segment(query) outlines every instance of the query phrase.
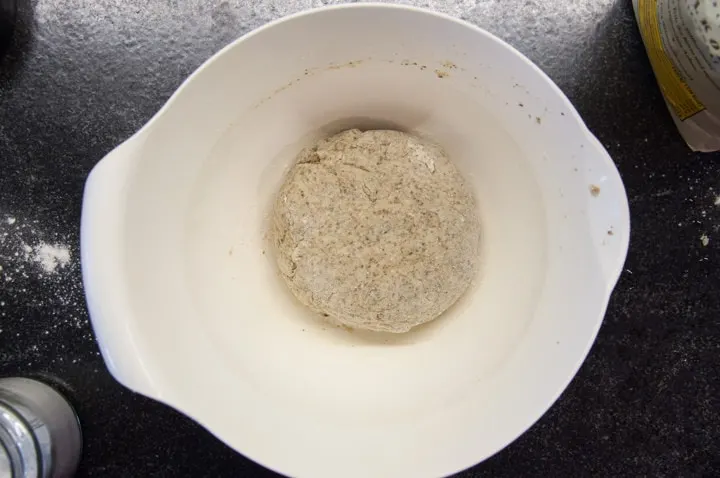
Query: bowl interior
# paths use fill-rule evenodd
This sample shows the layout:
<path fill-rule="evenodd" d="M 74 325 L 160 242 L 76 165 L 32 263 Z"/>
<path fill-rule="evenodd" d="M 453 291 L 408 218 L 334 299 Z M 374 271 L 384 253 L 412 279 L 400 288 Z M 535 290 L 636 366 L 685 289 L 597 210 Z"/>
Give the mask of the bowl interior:
<path fill-rule="evenodd" d="M 156 384 L 157 397 L 191 415 L 232 446 L 269 467 L 290 475 L 335 476 L 339 473 L 362 476 L 435 476 L 451 473 L 478 462 L 509 443 L 539 417 L 566 386 L 586 354 L 600 324 L 626 240 L 625 197 L 616 170 L 566 100 L 542 74 L 509 47 L 477 29 L 442 16 L 405 8 L 365 6 L 329 9 L 301 15 L 266 27 L 224 50 L 190 79 L 148 128 L 127 188 L 124 259 L 134 316 L 130 321 L 139 353 Z M 475 190 L 483 230 L 482 269 L 472 289 L 442 318 L 402 335 L 356 332 L 328 326 L 297 303 L 279 279 L 266 235 L 271 204 L 285 172 L 300 149 L 317 139 L 351 127 L 400 129 L 429 137 L 443 145 Z"/>
<path fill-rule="evenodd" d="M 186 242 L 187 278 L 200 322 L 229 363 L 236 365 L 239 376 L 297 405 L 317 406 L 335 419 L 360 423 L 411 420 L 462 394 L 461 390 L 492 372 L 517 343 L 534 312 L 545 275 L 547 235 L 541 194 L 525 156 L 510 135 L 492 121 L 492 116 L 462 88 L 417 67 L 403 66 L 399 61 L 365 60 L 359 66 L 317 70 L 264 103 L 239 115 L 209 152 L 191 195 L 187 218 Z M 301 148 L 316 139 L 350 127 L 372 128 L 391 127 L 428 136 L 443 144 L 464 172 L 476 192 L 483 229 L 483 268 L 475 286 L 457 306 L 440 320 L 402 335 L 355 332 L 326 325 L 293 299 L 279 277 L 272 248 L 265 238 L 272 202 L 286 171 Z"/>

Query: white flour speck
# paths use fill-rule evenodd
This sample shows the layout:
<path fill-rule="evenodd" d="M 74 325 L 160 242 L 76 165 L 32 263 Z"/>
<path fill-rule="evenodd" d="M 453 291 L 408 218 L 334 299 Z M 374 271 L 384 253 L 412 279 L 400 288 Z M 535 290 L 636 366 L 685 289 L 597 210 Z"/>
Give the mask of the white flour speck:
<path fill-rule="evenodd" d="M 57 267 L 65 267 L 70 261 L 70 252 L 68 247 L 64 245 L 60 245 L 40 244 L 33 249 L 34 255 L 32 258 L 35 262 L 39 263 L 45 272 L 50 273 L 56 272 Z"/>
<path fill-rule="evenodd" d="M 15 224 L 16 220 L 14 217 L 8 217 L 6 221 L 8 225 L 12 225 Z"/>
<path fill-rule="evenodd" d="M 714 205 L 718 206 L 719 204 L 720 206 L 720 196 L 716 196 L 715 200 L 714 201 Z"/>
<path fill-rule="evenodd" d="M 708 246 L 710 241 L 709 237 L 705 234 L 702 234 L 700 238 L 701 243 L 704 247 Z"/>

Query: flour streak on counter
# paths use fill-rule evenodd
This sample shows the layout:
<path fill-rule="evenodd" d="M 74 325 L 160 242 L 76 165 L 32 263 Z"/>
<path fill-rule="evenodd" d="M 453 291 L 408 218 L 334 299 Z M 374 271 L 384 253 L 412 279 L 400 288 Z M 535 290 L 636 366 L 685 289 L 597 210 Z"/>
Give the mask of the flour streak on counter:
<path fill-rule="evenodd" d="M 5 222 L 8 227 L 2 228 L 6 230 L 0 234 L 0 275 L 0 281 L 12 282 L 16 274 L 26 278 L 33 272 L 30 267 L 25 267 L 25 264 L 36 266 L 34 272 L 46 278 L 54 275 L 71 263 L 72 255 L 69 246 L 56 242 L 45 242 L 36 238 L 41 234 L 34 228 L 35 224 L 19 223 L 15 217 L 10 216 L 6 218 Z M 2 262 L 7 264 L 11 260 L 16 265 L 14 271 Z M 17 265 L 17 258 L 22 258 L 24 264 Z M 30 234 L 31 238 L 26 239 Z"/>
<path fill-rule="evenodd" d="M 70 262 L 70 252 L 68 246 L 64 245 L 53 245 L 42 243 L 32 248 L 27 247 L 32 253 L 32 260 L 41 265 L 42 269 L 47 273 L 55 273 L 58 267 L 63 268 Z"/>
<path fill-rule="evenodd" d="M 17 215 L 0 216 L 0 342 L 6 333 L 4 325 L 20 322 L 30 325 L 23 328 L 36 337 L 37 341 L 33 348 L 25 350 L 1 350 L 0 355 L 0 365 L 4 360 L 6 354 L 20 354 L 31 363 L 49 350 L 49 342 L 69 332 L 85 329 L 84 337 L 92 341 L 81 284 L 80 273 L 79 252 L 71 245 L 78 242 L 71 237 L 45 230 L 39 221 Z"/>

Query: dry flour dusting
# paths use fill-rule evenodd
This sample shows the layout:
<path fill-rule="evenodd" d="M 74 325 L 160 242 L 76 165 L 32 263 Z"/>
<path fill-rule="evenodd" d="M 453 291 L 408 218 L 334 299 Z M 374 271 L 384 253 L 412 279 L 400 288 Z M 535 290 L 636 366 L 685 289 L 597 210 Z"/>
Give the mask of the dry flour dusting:
<path fill-rule="evenodd" d="M 33 270 L 42 277 L 47 278 L 57 275 L 60 270 L 69 266 L 73 259 L 70 246 L 62 242 L 42 240 L 46 234 L 42 234 L 34 223 L 21 223 L 14 217 L 7 217 L 4 222 L 6 226 L 0 229 L 0 270 L 1 276 L 0 281 L 11 282 L 15 279 L 29 278 L 29 273 Z"/>
<path fill-rule="evenodd" d="M 0 337 L 6 332 L 4 325 L 15 321 L 19 323 L 31 320 L 37 325 L 46 324 L 41 335 L 50 337 L 67 329 L 85 329 L 88 340 L 92 338 L 87 319 L 81 280 L 79 256 L 76 251 L 77 238 L 49 230 L 37 220 L 30 220 L 17 215 L 0 217 Z"/>
<path fill-rule="evenodd" d="M 17 213 L 0 215 L 0 345 L 0 371 L 6 363 L 22 364 L 27 370 L 48 369 L 70 366 L 88 358 L 87 351 L 94 348 L 77 347 L 81 342 L 92 343 L 94 339 L 88 319 L 83 292 L 78 247 L 79 239 L 64 217 L 56 221 L 36 219 Z"/>
<path fill-rule="evenodd" d="M 63 268 L 70 262 L 71 256 L 68 246 L 64 245 L 58 245 L 44 244 L 44 243 L 36 246 L 33 250 L 32 260 L 39 264 L 46 273 L 55 273 L 58 267 Z"/>

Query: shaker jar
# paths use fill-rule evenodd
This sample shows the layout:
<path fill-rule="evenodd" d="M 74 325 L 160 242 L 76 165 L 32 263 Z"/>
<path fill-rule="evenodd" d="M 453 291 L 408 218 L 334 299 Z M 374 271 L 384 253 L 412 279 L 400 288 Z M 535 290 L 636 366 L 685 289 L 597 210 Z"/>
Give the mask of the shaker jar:
<path fill-rule="evenodd" d="M 67 478 L 72 477 L 77 467 L 82 446 L 81 431 L 78 419 L 73 409 L 63 396 L 47 385 L 35 380 L 24 378 L 0 378 L 0 477 L 25 478 Z"/>

